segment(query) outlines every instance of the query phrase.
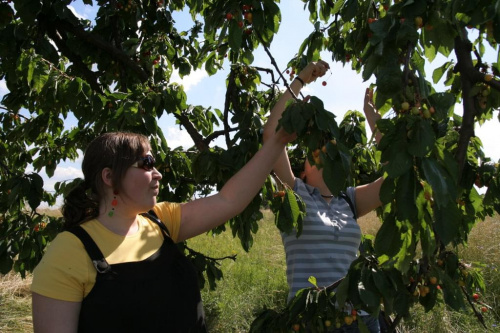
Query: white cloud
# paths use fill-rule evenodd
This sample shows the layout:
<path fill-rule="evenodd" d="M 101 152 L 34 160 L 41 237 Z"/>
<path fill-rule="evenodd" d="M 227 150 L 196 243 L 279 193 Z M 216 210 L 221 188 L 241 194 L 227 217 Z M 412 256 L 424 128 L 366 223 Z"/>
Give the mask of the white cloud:
<path fill-rule="evenodd" d="M 62 164 L 56 167 L 56 169 L 53 176 L 50 179 L 43 168 L 38 174 L 43 178 L 44 182 L 44 189 L 49 192 L 54 192 L 54 187 L 56 182 L 66 181 L 70 181 L 76 178 L 83 178 L 83 173 L 79 167 L 69 166 Z M 29 173 L 33 172 L 33 167 L 28 167 L 25 173 Z"/>
<path fill-rule="evenodd" d="M 179 75 L 178 71 L 174 71 L 171 78 L 171 82 L 175 82 L 179 84 L 183 85 L 185 93 L 186 92 L 187 92 L 192 88 L 199 84 L 205 77 L 209 77 L 205 70 L 197 70 L 181 79 Z"/>
<path fill-rule="evenodd" d="M 171 149 L 176 148 L 181 146 L 185 148 L 191 147 L 194 143 L 190 136 L 186 130 L 179 129 L 178 127 L 174 127 L 170 126 L 169 128 L 168 126 L 165 135 L 168 144 Z"/>
<path fill-rule="evenodd" d="M 55 192 L 54 187 L 56 182 L 66 181 L 70 181 L 76 178 L 83 178 L 83 173 L 79 167 L 70 166 L 66 166 L 66 163 L 62 163 L 56 167 L 53 177 L 49 178 L 46 173 L 44 169 L 38 173 L 42 178 L 44 182 L 44 190 L 48 192 Z M 63 197 L 59 196 L 56 201 L 56 204 L 52 208 L 58 208 L 62 206 L 63 202 Z M 45 208 L 49 207 L 46 202 L 42 202 L 39 208 Z M 26 173 L 34 172 L 31 166 L 26 169 Z"/>
<path fill-rule="evenodd" d="M 81 14 L 77 12 L 77 11 L 73 6 L 69 5 L 68 4 L 68 9 L 70 9 L 77 18 L 82 19 L 88 19 L 88 18 Z"/>
<path fill-rule="evenodd" d="M 3 79 L 1 80 L 0 81 L 0 97 L 2 97 L 10 91 L 7 88 L 6 83 L 4 79 Z"/>
<path fill-rule="evenodd" d="M 478 136 L 483 144 L 483 148 L 487 157 L 490 157 L 494 162 L 498 162 L 500 158 L 500 146 L 498 143 L 498 134 L 500 127 L 497 119 L 494 118 L 480 126 L 476 124 L 475 132 L 476 136 Z"/>

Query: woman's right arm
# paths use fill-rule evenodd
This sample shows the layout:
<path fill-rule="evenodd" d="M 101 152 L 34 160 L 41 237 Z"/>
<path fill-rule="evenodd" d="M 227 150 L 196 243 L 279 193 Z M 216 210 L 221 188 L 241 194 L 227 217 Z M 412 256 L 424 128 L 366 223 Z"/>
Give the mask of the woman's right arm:
<path fill-rule="evenodd" d="M 288 88 L 278 100 L 272 110 L 264 127 L 263 140 L 265 142 L 274 135 L 280 118 L 285 110 L 286 104 L 293 97 Z M 274 165 L 273 170 L 283 183 L 293 188 L 295 179 L 285 147 Z M 326 62 L 319 60 L 321 61 L 309 63 L 297 76 L 306 84 L 314 81 L 319 77 L 323 76 L 329 68 L 329 66 Z M 291 82 L 290 87 L 294 94 L 297 95 L 302 87 L 302 83 L 297 78 Z"/>
<path fill-rule="evenodd" d="M 81 302 L 76 302 L 64 301 L 46 297 L 36 293 L 32 293 L 32 309 L 34 333 L 76 333 L 78 330 L 78 322 L 81 305 Z"/>

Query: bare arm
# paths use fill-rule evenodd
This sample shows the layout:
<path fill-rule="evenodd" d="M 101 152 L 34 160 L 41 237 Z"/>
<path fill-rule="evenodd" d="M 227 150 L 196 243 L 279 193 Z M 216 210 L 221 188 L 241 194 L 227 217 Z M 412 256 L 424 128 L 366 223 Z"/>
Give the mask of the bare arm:
<path fill-rule="evenodd" d="M 363 216 L 367 214 L 382 205 L 379 193 L 384 179 L 385 178 L 381 177 L 369 184 L 357 186 L 355 190 L 356 211 L 358 218 Z"/>
<path fill-rule="evenodd" d="M 76 333 L 78 329 L 78 322 L 81 305 L 81 302 L 73 302 L 57 300 L 52 298 L 46 297 L 36 293 L 32 293 L 32 309 L 34 333 Z"/>
<path fill-rule="evenodd" d="M 218 193 L 209 197 L 195 200 L 181 205 L 181 225 L 178 238 L 178 241 L 182 241 L 203 233 L 227 221 L 245 209 L 261 188 L 272 168 L 277 158 L 288 142 L 295 138 L 295 135 L 291 135 L 281 129 L 267 141 L 251 160 L 228 181 Z"/>
<path fill-rule="evenodd" d="M 356 208 L 358 217 L 364 216 L 381 205 L 379 192 L 385 178 L 382 177 L 369 184 L 356 187 Z M 379 143 L 382 136 L 380 132 L 376 127 L 376 123 L 381 117 L 380 115 L 374 107 L 373 100 L 373 89 L 367 88 L 365 92 L 364 102 L 364 106 L 363 110 L 371 130 L 375 135 L 376 142 Z"/>
<path fill-rule="evenodd" d="M 285 110 L 286 103 L 292 98 L 291 93 L 287 90 L 279 99 L 271 111 L 271 113 L 264 127 L 263 140 L 265 142 L 274 135 L 280 118 Z M 282 151 L 273 167 L 274 171 L 281 181 L 290 187 L 293 187 L 295 178 L 293 174 L 287 154 L 286 147 L 283 147 Z M 298 77 L 303 80 L 305 84 L 315 81 L 319 77 L 323 76 L 329 68 L 329 65 L 323 61 L 318 61 L 307 65 L 299 74 Z M 290 86 L 291 90 L 297 95 L 302 87 L 302 83 L 298 80 L 294 80 Z"/>
<path fill-rule="evenodd" d="M 364 103 L 363 110 L 366 118 L 371 130 L 375 135 L 375 139 L 378 144 L 380 141 L 382 136 L 380 132 L 376 127 L 376 123 L 381 117 L 380 115 L 374 107 L 373 100 L 373 89 L 367 88 L 365 92 Z"/>

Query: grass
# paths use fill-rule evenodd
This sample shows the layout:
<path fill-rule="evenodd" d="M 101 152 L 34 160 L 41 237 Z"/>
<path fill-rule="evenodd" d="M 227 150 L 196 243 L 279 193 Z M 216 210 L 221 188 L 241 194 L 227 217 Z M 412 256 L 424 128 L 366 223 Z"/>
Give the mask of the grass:
<path fill-rule="evenodd" d="M 33 332 L 31 313 L 31 294 L 29 290 L 31 280 L 30 276 L 24 280 L 18 275 L 9 274 L 4 276 L 0 276 L 0 332 L 6 333 L 9 332 Z"/>
<path fill-rule="evenodd" d="M 230 231 L 215 237 L 197 237 L 189 241 L 189 246 L 211 257 L 221 257 L 237 253 L 237 261 L 225 260 L 222 264 L 222 270 L 225 278 L 219 282 L 216 291 L 209 291 L 207 287 L 202 292 L 210 332 L 246 332 L 254 318 L 256 311 L 266 306 L 270 308 L 285 306 L 287 294 L 286 271 L 284 256 L 284 251 L 279 233 L 273 223 L 272 213 L 265 212 L 265 222 L 261 224 L 258 232 L 255 236 L 254 244 L 249 253 L 242 250 L 239 239 L 233 238 Z"/>
<path fill-rule="evenodd" d="M 264 307 L 279 308 L 285 306 L 287 290 L 285 271 L 284 251 L 279 233 L 273 223 L 273 217 L 270 212 L 264 211 L 265 219 L 260 224 L 260 228 L 254 239 L 254 245 L 248 254 L 243 251 L 238 239 L 233 238 L 230 231 L 214 237 L 199 236 L 189 241 L 189 246 L 212 257 L 221 257 L 237 253 L 237 261 L 224 260 L 222 264 L 224 279 L 219 282 L 216 291 L 209 291 L 207 287 L 202 292 L 208 324 L 211 332 L 247 332 L 256 312 Z M 488 332 L 500 332 L 500 217 L 497 216 L 478 223 L 471 232 L 468 246 L 458 248 L 460 256 L 470 263 L 483 262 L 483 274 L 488 291 L 480 298 L 494 309 L 485 315 Z M 23 280 L 17 275 L 9 274 L 0 278 L 0 332 L 12 332 L 21 333 L 33 331 L 31 322 L 30 277 Z M 411 318 L 405 318 L 400 327 L 402 333 L 449 333 L 462 332 L 481 333 L 486 331 L 478 322 L 469 310 L 467 314 L 450 311 L 442 304 L 435 307 L 432 312 L 426 314 L 420 306 L 413 307 Z M 358 221 L 364 233 L 376 233 L 380 224 L 375 214 L 369 214 Z"/>

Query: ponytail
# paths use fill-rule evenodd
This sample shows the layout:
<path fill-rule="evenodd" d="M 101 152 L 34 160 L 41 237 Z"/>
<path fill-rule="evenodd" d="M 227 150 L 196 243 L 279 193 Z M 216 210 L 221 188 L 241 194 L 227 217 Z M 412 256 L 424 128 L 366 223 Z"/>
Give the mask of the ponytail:
<path fill-rule="evenodd" d="M 70 191 L 64 200 L 64 204 L 62 208 L 62 212 L 64 219 L 64 229 L 66 230 L 74 226 L 97 217 L 99 212 L 99 203 L 96 195 L 91 193 L 91 190 L 87 188 L 86 183 L 83 181 Z"/>

